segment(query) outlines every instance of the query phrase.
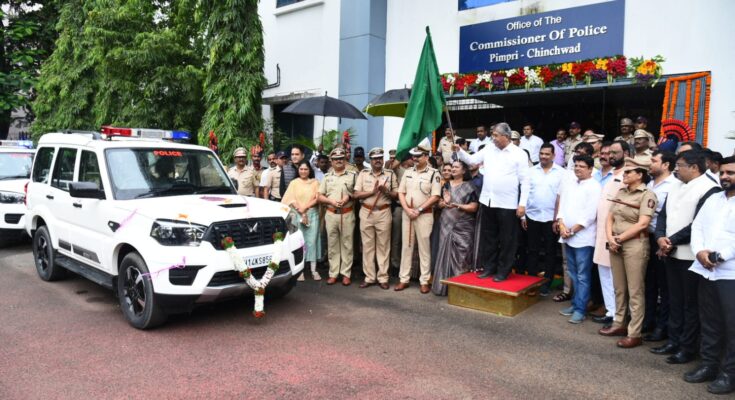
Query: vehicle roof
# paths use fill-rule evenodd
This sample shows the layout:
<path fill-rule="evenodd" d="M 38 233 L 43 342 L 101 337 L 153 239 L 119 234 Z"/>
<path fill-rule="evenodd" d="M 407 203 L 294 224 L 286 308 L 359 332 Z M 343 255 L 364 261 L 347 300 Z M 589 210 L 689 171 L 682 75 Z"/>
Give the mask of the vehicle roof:
<path fill-rule="evenodd" d="M 206 147 L 189 144 L 185 144 L 159 139 L 132 138 L 116 136 L 112 140 L 104 139 L 94 139 L 91 132 L 78 133 L 48 133 L 43 135 L 38 142 L 38 147 L 46 145 L 67 145 L 82 146 L 94 149 L 121 148 L 175 148 L 185 150 L 211 150 Z"/>

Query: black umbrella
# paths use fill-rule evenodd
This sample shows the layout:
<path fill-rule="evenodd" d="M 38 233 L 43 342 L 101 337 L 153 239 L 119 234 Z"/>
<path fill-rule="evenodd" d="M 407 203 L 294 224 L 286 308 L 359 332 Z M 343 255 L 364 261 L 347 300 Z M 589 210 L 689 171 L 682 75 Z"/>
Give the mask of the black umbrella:
<path fill-rule="evenodd" d="M 356 119 L 367 119 L 367 117 L 358 109 L 349 103 L 332 97 L 327 96 L 326 91 L 324 96 L 306 98 L 297 101 L 285 108 L 282 112 L 286 113 L 302 115 L 322 116 L 325 117 L 329 116 L 334 117 Z M 324 131 L 324 117 L 323 121 L 322 132 Z"/>
<path fill-rule="evenodd" d="M 284 113 L 319 116 L 325 116 L 355 119 L 367 119 L 361 111 L 349 103 L 335 98 L 324 95 L 325 96 L 314 97 L 302 99 L 295 102 L 290 105 L 283 110 Z"/>

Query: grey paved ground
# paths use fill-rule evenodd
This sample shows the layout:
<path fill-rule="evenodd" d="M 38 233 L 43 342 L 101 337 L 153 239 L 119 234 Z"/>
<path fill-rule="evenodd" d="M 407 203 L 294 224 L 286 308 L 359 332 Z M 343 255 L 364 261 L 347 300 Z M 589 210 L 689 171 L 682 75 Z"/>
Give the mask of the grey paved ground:
<path fill-rule="evenodd" d="M 617 350 L 613 340 L 596 335 L 597 325 L 589 321 L 574 327 L 556 312 L 561 307 L 547 299 L 513 319 L 448 306 L 445 298 L 419 294 L 416 285 L 401 293 L 373 288 L 330 286 L 310 281 L 298 286 L 287 298 L 266 305 L 267 317 L 258 322 L 250 315 L 251 303 L 240 301 L 197 310 L 191 315 L 173 317 L 164 327 L 143 333 L 127 326 L 111 293 L 78 277 L 55 283 L 45 283 L 35 275 L 28 244 L 0 250 L 0 399 L 97 398 L 307 398 L 524 399 L 709 399 L 704 386 L 687 384 L 679 378 L 690 366 L 668 366 L 661 357 L 648 354 L 648 345 L 632 350 Z"/>

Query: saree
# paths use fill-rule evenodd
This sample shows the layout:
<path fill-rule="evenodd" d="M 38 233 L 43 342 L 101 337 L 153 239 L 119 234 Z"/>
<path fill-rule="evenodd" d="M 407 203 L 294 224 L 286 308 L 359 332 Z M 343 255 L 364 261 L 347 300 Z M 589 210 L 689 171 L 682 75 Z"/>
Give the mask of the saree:
<path fill-rule="evenodd" d="M 440 223 L 440 240 L 439 240 L 432 287 L 432 292 L 437 295 L 447 296 L 447 287 L 440 281 L 464 273 L 470 266 L 472 250 L 474 246 L 476 213 L 467 213 L 455 208 L 446 208 L 441 212 Z M 455 187 L 448 185 L 443 188 L 443 192 L 448 191 L 453 203 L 465 205 L 478 201 L 476 187 L 470 182 L 465 182 Z"/>

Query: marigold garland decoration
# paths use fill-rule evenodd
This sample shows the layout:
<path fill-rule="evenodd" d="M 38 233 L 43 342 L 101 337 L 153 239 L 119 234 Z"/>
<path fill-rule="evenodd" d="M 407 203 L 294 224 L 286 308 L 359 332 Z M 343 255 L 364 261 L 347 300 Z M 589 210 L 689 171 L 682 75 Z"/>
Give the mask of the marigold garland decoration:
<path fill-rule="evenodd" d="M 234 240 L 229 236 L 224 238 L 221 242 L 223 248 L 228 252 L 234 268 L 246 282 L 254 292 L 255 300 L 253 316 L 259 319 L 265 316 L 264 305 L 264 297 L 266 288 L 278 269 L 281 261 L 284 238 L 284 234 L 280 232 L 276 232 L 273 236 L 274 241 L 273 246 L 273 255 L 262 278 L 258 280 L 252 274 L 250 267 L 246 265 L 243 259 L 236 251 Z"/>
<path fill-rule="evenodd" d="M 441 83 L 445 92 L 450 96 L 459 91 L 466 96 L 473 93 L 519 89 L 529 90 L 536 87 L 543 89 L 550 87 L 584 84 L 589 85 L 596 82 L 605 82 L 612 84 L 616 79 L 628 77 L 633 78 L 636 83 L 647 86 L 654 86 L 661 77 L 663 57 L 659 55 L 649 59 L 639 58 L 628 59 L 624 56 L 605 57 L 565 63 L 496 71 L 486 71 L 462 74 L 458 73 L 452 73 L 442 74 Z"/>

